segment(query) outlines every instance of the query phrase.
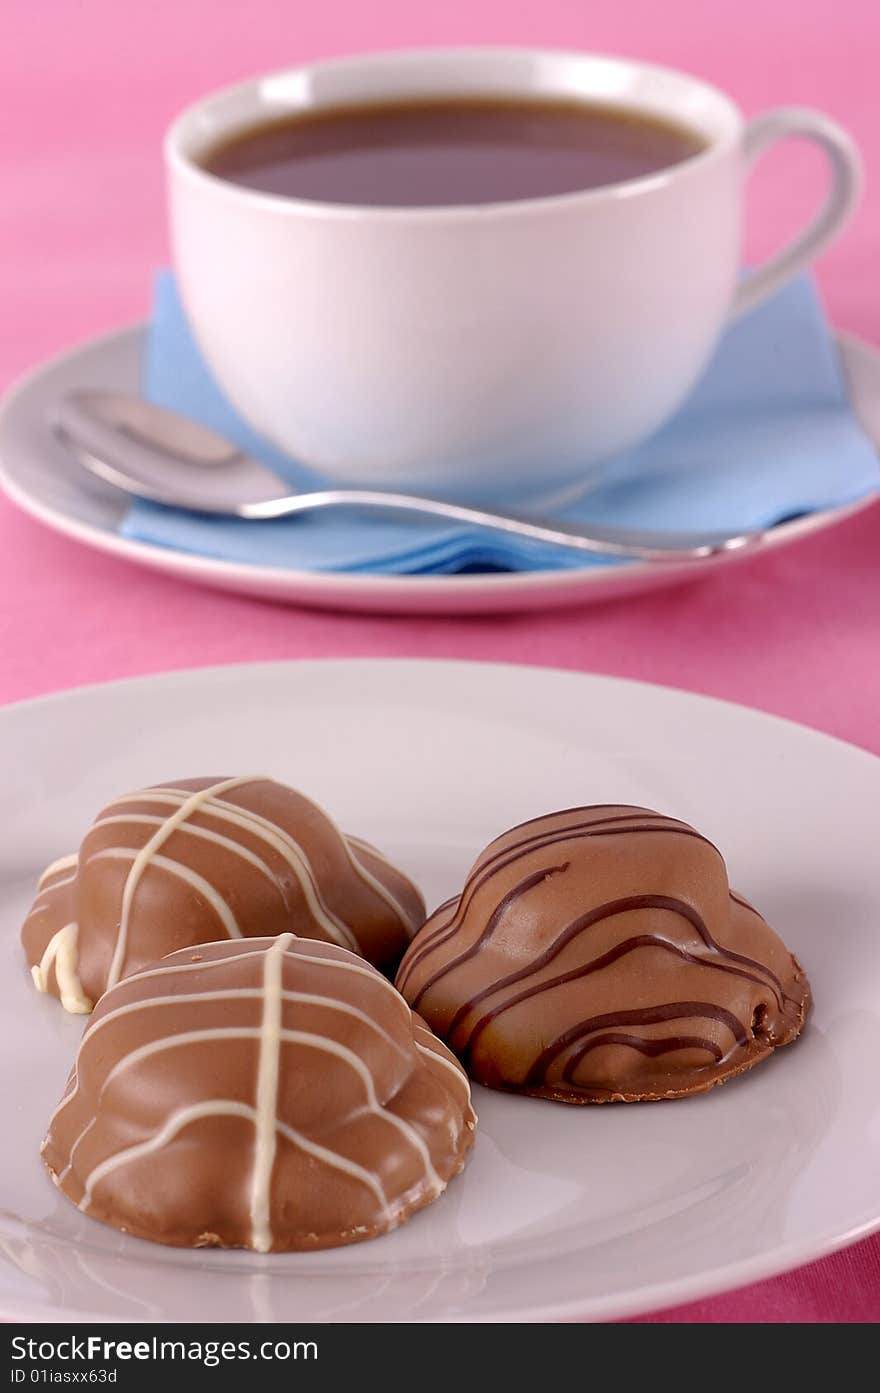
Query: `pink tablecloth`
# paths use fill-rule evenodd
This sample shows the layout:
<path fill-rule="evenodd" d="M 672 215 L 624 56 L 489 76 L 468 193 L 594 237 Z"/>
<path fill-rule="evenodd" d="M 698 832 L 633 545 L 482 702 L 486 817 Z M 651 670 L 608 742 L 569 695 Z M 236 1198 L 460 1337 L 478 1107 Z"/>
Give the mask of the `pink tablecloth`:
<path fill-rule="evenodd" d="M 0 31 L 0 88 L 4 95 L 0 237 L 0 387 L 45 356 L 83 337 L 144 315 L 150 271 L 166 259 L 159 140 L 173 111 L 200 91 L 262 69 L 368 47 L 464 42 L 530 42 L 625 52 L 701 72 L 726 87 L 749 113 L 774 103 L 799 102 L 822 106 L 850 128 L 863 145 L 869 169 L 880 171 L 880 129 L 876 117 L 876 61 L 880 36 L 880 12 L 873 0 L 753 0 L 707 6 L 703 0 L 629 0 L 621 6 L 583 0 L 446 0 L 443 5 L 409 5 L 406 0 L 324 0 L 313 6 L 256 0 L 159 0 L 143 5 L 83 0 L 78 5 L 5 0 Z M 522 661 L 625 675 L 708 692 L 781 713 L 880 752 L 880 509 L 874 509 L 829 534 L 686 589 L 589 610 L 517 618 L 419 621 L 306 613 L 198 590 L 97 556 L 44 531 L 3 502 L 0 511 L 0 701 L 91 682 L 191 665 L 327 655 L 422 655 Z M 652 1318 L 666 1322 L 871 1321 L 880 1317 L 880 1241 L 880 1236 L 788 1276 Z M 833 322 L 880 343 L 880 288 L 876 278 L 880 192 L 870 190 L 856 222 L 818 267 Z M 793 148 L 776 155 L 755 180 L 753 251 L 762 252 L 801 216 L 816 185 L 811 155 Z"/>

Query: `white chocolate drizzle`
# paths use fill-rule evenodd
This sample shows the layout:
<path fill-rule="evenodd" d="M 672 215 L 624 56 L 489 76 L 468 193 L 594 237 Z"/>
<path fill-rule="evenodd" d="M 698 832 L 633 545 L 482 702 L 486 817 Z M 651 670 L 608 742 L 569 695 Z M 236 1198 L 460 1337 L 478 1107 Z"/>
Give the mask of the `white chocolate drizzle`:
<path fill-rule="evenodd" d="M 280 889 L 276 878 L 268 865 L 243 844 L 214 831 L 189 822 L 176 830 L 210 842 L 245 860 L 267 878 L 275 887 Z M 166 820 L 157 815 L 131 813 L 106 816 L 93 823 L 93 829 L 114 825 L 124 825 L 128 824 L 161 826 Z"/>
<path fill-rule="evenodd" d="M 222 796 L 241 786 L 267 782 L 257 775 L 224 779 L 197 791 L 163 786 L 130 793 L 112 803 L 93 825 L 92 831 L 122 830 L 126 827 L 149 829 L 143 846 L 100 845 L 87 853 L 87 864 L 103 860 L 130 860 L 130 867 L 122 883 L 121 904 L 105 986 L 107 990 L 123 978 L 133 945 L 131 937 L 135 897 L 146 871 L 154 869 L 178 878 L 203 899 L 216 916 L 220 932 L 233 939 L 245 936 L 228 897 L 221 892 L 212 873 L 209 881 L 182 858 L 182 851 L 170 857 L 165 846 L 174 833 L 205 842 L 248 864 L 278 892 L 285 921 L 298 931 L 299 905 L 291 905 L 290 894 L 294 882 L 301 893 L 305 909 L 323 938 L 360 955 L 360 946 L 349 924 L 325 902 L 316 870 L 303 846 L 270 818 Z M 337 838 L 351 872 L 392 913 L 409 939 L 417 928 L 411 908 L 380 877 L 384 866 L 405 885 L 407 880 L 371 843 L 344 835 L 323 810 L 318 810 Z M 57 890 L 75 896 L 79 857 L 75 854 L 57 859 L 42 872 L 31 916 L 54 915 L 56 921 L 80 916 L 57 908 L 61 901 L 51 898 Z M 141 810 L 152 803 L 166 808 L 167 815 Z M 84 1002 L 84 993 L 68 991 L 66 1000 Z M 258 840 L 266 850 L 248 843 L 247 838 Z M 293 881 L 275 857 L 293 872 Z M 81 1004 L 66 1009 L 84 1010 Z M 31 969 L 37 983 L 38 969 Z"/>
<path fill-rule="evenodd" d="M 395 915 L 409 938 L 413 937 L 418 925 L 413 923 L 400 902 L 389 888 L 379 881 L 360 860 L 357 853 L 366 852 L 387 866 L 393 873 L 396 869 L 376 848 L 360 839 L 346 835 L 333 822 L 332 824 L 346 853 L 348 861 L 358 877 L 376 894 L 382 899 Z"/>
<path fill-rule="evenodd" d="M 43 888 L 39 889 L 31 913 L 33 913 L 35 908 L 41 904 L 41 901 L 46 901 L 52 892 L 74 883 L 76 879 L 76 873 L 53 882 Z M 42 905 L 42 909 L 48 906 Z"/>
<path fill-rule="evenodd" d="M 111 1011 L 95 1020 L 89 1028 L 90 1037 L 118 1018 L 152 1008 L 159 1008 L 170 1005 L 210 1003 L 260 999 L 263 993 L 261 988 L 231 988 L 223 990 L 179 994 L 149 998 L 126 1004 Z M 350 1016 L 376 1033 L 393 1049 L 402 1052 L 402 1047 L 372 1018 L 358 1008 L 346 1002 L 319 994 L 285 990 L 281 993 L 283 1003 L 317 1006 Z M 50 1122 L 50 1129 L 63 1109 L 73 1102 L 79 1091 L 79 1081 L 76 1075 L 52 1115 Z M 459 1069 L 450 1061 L 414 1042 L 424 1054 L 431 1053 L 459 1077 L 470 1095 L 466 1079 Z M 137 974 L 139 979 L 159 973 L 183 970 L 185 966 L 196 967 L 203 964 L 181 965 L 181 969 L 165 968 Z M 74 1142 L 71 1152 L 71 1161 L 74 1152 L 89 1128 L 87 1127 Z M 225 962 L 236 961 L 251 954 L 243 954 L 225 958 Z M 69 1164 L 60 1178 L 70 1169 Z M 320 961 L 308 957 L 308 961 Z M 328 965 L 336 965 L 330 960 Z"/>
<path fill-rule="evenodd" d="M 265 1072 L 271 1081 L 264 1086 L 267 1093 L 272 1090 L 272 1078 L 277 1093 L 278 1056 L 281 1043 L 288 1043 L 318 1050 L 341 1059 L 357 1073 L 364 1086 L 368 1110 L 389 1123 L 406 1138 L 422 1158 L 429 1185 L 436 1194 L 443 1187 L 433 1166 L 424 1140 L 414 1127 L 383 1107 L 378 1101 L 371 1073 L 354 1052 L 331 1038 L 297 1030 L 280 1029 L 281 996 L 273 989 L 267 993 L 265 984 L 263 992 L 264 1024 L 260 1027 L 220 1027 L 182 1032 L 147 1043 L 134 1049 L 115 1064 L 106 1077 L 102 1093 L 122 1070 L 164 1051 L 187 1045 L 211 1043 L 223 1040 L 256 1039 L 260 1041 L 257 1120 L 259 1124 L 256 1155 L 260 1155 L 260 1136 L 264 1135 L 268 1125 L 266 1108 L 260 1104 L 260 1083 Z M 273 1058 L 276 1062 L 264 1065 L 264 1060 Z M 262 1169 L 267 1164 L 263 1158 Z"/>
<path fill-rule="evenodd" d="M 296 939 L 297 959 L 361 975 L 390 993 L 408 1022 L 411 1014 L 405 1001 L 388 980 L 380 975 L 360 958 L 352 956 L 352 960 L 324 956 L 300 951 L 301 945 L 315 946 L 314 941 L 306 939 Z M 203 970 L 207 963 L 217 960 L 198 958 L 193 961 L 177 965 L 142 969 L 136 974 L 139 981 L 164 975 Z M 224 956 L 222 961 L 226 963 L 237 962 L 252 956 L 253 950 Z M 100 1020 L 90 1026 L 90 1033 L 100 1026 Z M 198 944 L 193 951 L 198 952 Z"/>
<path fill-rule="evenodd" d="M 97 1165 L 87 1179 L 83 1197 L 78 1207 L 86 1212 L 90 1206 L 94 1187 L 102 1179 L 120 1166 L 160 1150 L 190 1123 L 210 1116 L 238 1116 L 255 1123 L 258 1114 L 254 1108 L 234 1100 L 223 1100 L 218 1102 L 208 1101 L 192 1105 L 176 1111 L 153 1137 L 117 1153 Z M 276 1120 L 275 1125 L 277 1132 L 292 1143 L 332 1168 L 350 1175 L 370 1188 L 382 1207 L 383 1217 L 393 1220 L 386 1195 L 377 1176 L 349 1159 L 313 1142 L 298 1131 Z"/>
<path fill-rule="evenodd" d="M 68 1012 L 76 1014 L 88 1014 L 92 1009 L 92 1002 L 84 993 L 78 974 L 78 926 L 76 922 L 69 922 L 56 932 L 49 941 L 39 964 L 32 967 L 31 973 L 36 989 L 44 994 L 48 987 L 48 973 L 53 964 L 61 1003 Z"/>
<path fill-rule="evenodd" d="M 464 1096 L 467 1104 L 471 1103 L 471 1091 L 469 1082 L 460 1066 L 444 1051 L 434 1047 L 441 1044 L 427 1026 L 422 1024 L 421 1019 L 415 1018 L 414 1023 L 416 1030 L 422 1029 L 424 1044 L 414 1035 L 414 1043 L 417 1050 L 425 1056 L 431 1058 L 448 1070 L 456 1079 L 457 1083 L 463 1090 Z"/>
<path fill-rule="evenodd" d="M 412 1015 L 405 1001 L 387 979 L 361 961 L 327 957 L 301 951 L 301 946 L 311 940 L 297 940 L 296 955 L 299 960 L 364 976 L 381 989 L 390 994 L 401 1011 L 405 1024 L 409 1028 Z M 88 1026 L 90 1037 L 112 1018 L 148 1007 L 178 1001 L 233 999 L 246 996 L 261 997 L 261 989 L 228 989 L 218 992 L 195 993 L 172 997 L 153 998 L 128 1004 L 100 1017 Z M 189 963 L 145 969 L 136 974 L 138 982 L 165 975 L 196 972 L 205 968 L 205 960 L 200 959 Z M 78 1077 L 72 1089 L 68 1088 L 51 1117 L 49 1131 L 64 1107 L 71 1103 L 78 1092 Z M 320 1003 L 359 1017 L 363 1014 L 348 1004 L 335 999 L 321 997 Z M 254 956 L 252 950 L 226 955 L 221 959 L 225 963 L 235 963 Z M 306 1004 L 306 994 L 284 992 L 284 998 Z M 432 1039 L 437 1040 L 419 1018 L 415 1021 Z M 456 1066 L 444 1059 L 456 1073 L 460 1073 Z M 462 1080 L 470 1093 L 465 1076 L 461 1074 Z M 382 1030 L 373 1022 L 369 1022 L 377 1030 Z"/>
<path fill-rule="evenodd" d="M 48 907 L 55 892 L 75 882 L 77 873 L 78 855 L 74 854 L 59 859 L 49 865 L 42 873 L 39 879 L 36 898 L 30 913 L 39 912 Z M 73 871 L 68 875 L 63 873 Z"/>
<path fill-rule="evenodd" d="M 368 1013 L 346 1000 L 316 992 L 290 990 L 284 987 L 284 962 L 290 958 L 363 975 L 382 991 L 390 991 L 403 1008 L 416 1050 L 452 1071 L 463 1091 L 465 1125 L 473 1127 L 469 1088 L 461 1070 L 420 1019 L 414 1016 L 389 983 L 373 969 L 339 957 L 299 951 L 311 942 L 285 932 L 276 939 L 259 941 L 250 951 L 221 953 L 210 958 L 147 969 L 126 979 L 132 984 L 169 974 L 189 972 L 240 961 L 263 953 L 261 985 L 165 995 L 127 1002 L 100 1017 L 87 1029 L 82 1049 L 95 1033 L 122 1017 L 155 1007 L 242 1000 L 260 1000 L 262 1008 L 259 1026 L 232 1025 L 190 1030 L 149 1040 L 118 1059 L 104 1078 L 94 1115 L 73 1143 L 57 1183 L 61 1183 L 71 1169 L 77 1148 L 95 1124 L 105 1090 L 121 1071 L 166 1050 L 227 1040 L 256 1040 L 258 1046 L 254 1107 L 229 1098 L 209 1099 L 177 1109 L 152 1136 L 97 1163 L 85 1178 L 80 1208 L 88 1211 L 99 1181 L 122 1166 L 159 1151 L 189 1125 L 203 1118 L 218 1116 L 241 1117 L 254 1125 L 250 1196 L 251 1245 L 256 1251 L 267 1252 L 274 1246 L 271 1222 L 271 1184 L 279 1136 L 323 1163 L 368 1186 L 379 1203 L 383 1222 L 391 1227 L 399 1216 L 389 1202 L 379 1175 L 307 1137 L 278 1118 L 278 1095 L 283 1047 L 291 1045 L 324 1052 L 343 1062 L 362 1082 L 366 1109 L 402 1135 L 420 1160 L 426 1191 L 433 1197 L 444 1189 L 420 1129 L 380 1103 L 371 1071 L 354 1050 L 328 1035 L 284 1027 L 284 1004 L 317 1006 L 350 1015 L 371 1028 L 396 1049 L 402 1048 Z M 80 1088 L 77 1070 L 51 1122 L 74 1100 Z"/>
<path fill-rule="evenodd" d="M 358 951 L 357 941 L 346 923 L 332 912 L 324 902 L 311 864 L 301 845 L 283 829 L 253 810 L 229 804 L 215 796 L 217 792 L 225 790 L 229 784 L 204 790 L 205 796 L 198 810 L 204 814 L 238 827 L 242 830 L 261 839 L 282 857 L 294 872 L 314 920 L 332 940 L 342 946 Z M 123 804 L 129 802 L 151 802 L 175 806 L 182 809 L 186 794 L 171 788 L 155 788 L 117 800 Z M 253 780 L 243 779 L 232 783 L 245 783 Z"/>
<path fill-rule="evenodd" d="M 239 938 L 243 936 L 230 906 L 210 882 L 189 867 L 155 852 L 150 859 L 150 865 L 157 869 L 163 870 L 184 881 L 209 904 L 216 914 L 228 938 Z M 109 847 L 92 854 L 88 862 L 104 859 L 114 859 L 135 861 L 140 854 L 131 849 L 115 847 Z"/>
<path fill-rule="evenodd" d="M 78 860 L 78 855 L 75 853 L 59 858 L 48 865 L 43 871 L 39 878 L 38 886 L 42 887 L 44 882 L 51 877 L 62 871 L 72 869 L 76 867 Z"/>
<path fill-rule="evenodd" d="M 265 1252 L 270 1250 L 272 1243 L 270 1220 L 270 1187 L 276 1149 L 277 1104 L 282 1030 L 283 955 L 292 940 L 290 932 L 280 935 L 264 955 L 263 976 L 263 1003 L 256 1097 L 255 1140 L 251 1201 L 252 1243 L 256 1251 Z"/>
<path fill-rule="evenodd" d="M 124 886 L 120 922 L 113 957 L 108 971 L 107 988 L 114 986 L 120 978 L 127 950 L 130 914 L 135 893 L 142 876 L 164 843 L 179 826 L 204 803 L 214 796 L 250 781 L 244 776 L 225 780 L 185 796 L 175 812 L 158 828 L 156 832 L 135 856 Z"/>

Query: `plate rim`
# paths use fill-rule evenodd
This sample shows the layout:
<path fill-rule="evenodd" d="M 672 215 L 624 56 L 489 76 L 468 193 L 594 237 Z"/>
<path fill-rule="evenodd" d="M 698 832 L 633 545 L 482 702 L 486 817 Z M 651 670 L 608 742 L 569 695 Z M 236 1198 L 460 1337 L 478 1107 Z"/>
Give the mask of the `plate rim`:
<path fill-rule="evenodd" d="M 206 676 L 215 680 L 224 676 L 248 673 L 268 673 L 275 669 L 291 669 L 346 666 L 372 667 L 443 667 L 468 670 L 494 670 L 508 674 L 527 672 L 651 691 L 687 698 L 802 732 L 876 762 L 880 761 L 880 753 L 804 722 L 742 702 L 689 688 L 616 674 L 549 664 L 434 656 L 352 654 L 346 655 L 247 660 L 171 668 L 82 683 L 0 703 L 0 738 L 5 713 L 81 697 L 111 689 L 128 688 L 141 684 L 173 684 L 176 680 Z"/>
<path fill-rule="evenodd" d="M 260 680 L 282 671 L 329 669 L 348 667 L 383 669 L 451 669 L 458 673 L 485 670 L 505 675 L 526 669 L 540 678 L 564 678 L 612 689 L 622 686 L 649 693 L 654 691 L 723 709 L 736 718 L 746 717 L 798 732 L 875 766 L 879 757 L 874 752 L 803 723 L 741 703 L 677 687 L 607 674 L 538 665 L 441 658 L 350 657 L 282 659 L 182 668 L 75 686 L 0 705 L 0 743 L 6 716 L 89 699 L 98 693 L 159 685 L 171 688 L 183 681 Z M 502 1315 L 427 1316 L 418 1323 L 508 1323 L 566 1321 L 601 1323 L 647 1315 L 772 1278 L 843 1249 L 880 1230 L 880 1196 L 876 1208 L 851 1221 L 842 1233 L 832 1228 L 812 1239 L 796 1238 L 769 1253 L 756 1255 L 697 1274 L 674 1278 L 600 1300 L 592 1297 L 589 1315 L 583 1314 L 583 1299 L 506 1309 Z M 59 1318 L 78 1323 L 121 1318 L 31 1303 L 14 1298 L 0 1297 L 0 1314 L 7 1319 L 32 1319 L 45 1323 Z"/>
<path fill-rule="evenodd" d="M 508 1308 L 501 1314 L 421 1317 L 414 1324 L 536 1324 L 569 1323 L 598 1324 L 647 1317 L 688 1304 L 706 1300 L 784 1275 L 810 1263 L 821 1260 L 880 1231 L 880 1215 L 873 1219 L 861 1222 L 842 1236 L 824 1238 L 820 1243 L 796 1244 L 777 1250 L 772 1259 L 742 1259 L 726 1268 L 715 1268 L 704 1277 L 685 1277 L 637 1289 L 630 1299 L 610 1297 L 600 1302 L 593 1298 L 593 1312 L 584 1316 L 582 1303 L 575 1298 L 564 1304 Z M 129 1318 L 93 1313 L 84 1308 L 53 1308 L 43 1303 L 39 1308 L 22 1300 L 0 1298 L 0 1321 L 32 1320 L 38 1323 L 129 1323 Z M 160 1323 L 175 1324 L 175 1319 L 163 1314 Z M 209 1316 L 199 1318 L 209 1324 L 213 1323 Z"/>
<path fill-rule="evenodd" d="M 226 560 L 128 538 L 90 522 L 83 522 L 37 498 L 8 471 L 0 448 L 0 489 L 22 511 L 50 529 L 94 549 L 149 568 L 213 586 L 256 593 L 271 588 L 290 592 L 289 598 L 344 608 L 346 600 L 377 603 L 404 602 L 408 596 L 423 604 L 447 596 L 453 613 L 459 600 L 485 600 L 489 606 L 513 597 L 561 590 L 585 600 L 609 578 L 604 568 L 586 567 L 563 571 L 535 571 L 440 575 L 393 575 L 310 571 Z M 48 357 L 15 379 L 0 396 L 0 447 L 9 414 L 44 376 L 70 365 L 91 350 L 111 349 L 114 343 L 144 338 L 150 323 L 143 318 L 89 337 Z M 751 556 L 781 547 L 838 524 L 871 506 L 879 495 L 869 494 L 860 499 L 778 524 L 767 530 Z M 880 376 L 880 346 L 832 326 L 833 342 L 874 359 Z M 614 568 L 615 576 L 626 584 L 658 575 L 657 562 L 624 562 Z M 744 553 L 733 552 L 721 564 L 744 558 Z M 704 572 L 699 562 L 690 574 L 694 578 Z M 687 579 L 689 571 L 678 568 L 676 578 Z M 710 557 L 708 567 L 714 569 L 716 562 Z"/>

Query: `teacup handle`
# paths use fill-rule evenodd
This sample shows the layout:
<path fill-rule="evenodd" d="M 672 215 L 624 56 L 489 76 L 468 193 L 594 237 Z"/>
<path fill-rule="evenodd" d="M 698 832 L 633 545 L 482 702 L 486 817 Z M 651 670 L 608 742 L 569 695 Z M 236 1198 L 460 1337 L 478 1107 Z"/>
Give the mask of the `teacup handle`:
<path fill-rule="evenodd" d="M 828 159 L 831 175 L 831 185 L 820 209 L 807 228 L 760 267 L 743 278 L 736 292 L 730 314 L 735 319 L 754 307 L 787 281 L 815 256 L 836 234 L 853 209 L 861 187 L 861 164 L 857 148 L 848 134 L 830 118 L 819 112 L 799 107 L 784 107 L 759 115 L 746 125 L 743 138 L 743 151 L 747 170 L 766 149 L 778 141 L 793 137 L 804 137 L 818 145 Z"/>

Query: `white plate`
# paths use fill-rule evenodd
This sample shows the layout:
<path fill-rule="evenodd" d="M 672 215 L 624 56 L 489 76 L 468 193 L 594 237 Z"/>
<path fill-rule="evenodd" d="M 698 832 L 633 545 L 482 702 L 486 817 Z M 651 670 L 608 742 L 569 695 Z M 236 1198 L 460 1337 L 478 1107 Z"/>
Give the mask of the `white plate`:
<path fill-rule="evenodd" d="M 585 603 L 690 580 L 720 565 L 731 565 L 754 552 L 736 553 L 688 566 L 636 563 L 563 572 L 539 572 L 441 576 L 388 576 L 324 574 L 219 560 L 123 538 L 117 531 L 128 505 L 121 493 L 86 476 L 53 438 L 45 420 L 48 406 L 66 391 L 83 386 L 139 393 L 146 327 L 135 326 L 85 344 L 39 368 L 10 392 L 0 412 L 0 485 L 14 502 L 46 525 L 95 548 L 211 587 L 309 606 L 373 612 L 439 614 L 514 611 Z M 854 409 L 874 441 L 880 445 L 880 352 L 851 338 L 837 339 Z M 835 523 L 873 502 L 873 496 L 854 504 L 822 512 L 775 527 L 763 543 L 764 549 L 785 545 Z"/>
<path fill-rule="evenodd" d="M 0 977 L 0 1106 L 4 1135 L 0 1188 L 0 1315 L 21 1318 L 196 1320 L 510 1320 L 615 1317 L 702 1296 L 800 1264 L 880 1227 L 880 864 L 876 849 L 880 762 L 866 753 L 777 719 L 704 698 L 629 682 L 526 668 L 423 662 L 318 662 L 204 670 L 77 691 L 1 710 L 0 893 L 6 933 Z M 759 905 L 807 967 L 815 991 L 816 1011 L 802 1040 L 723 1089 L 682 1102 L 580 1109 L 475 1089 L 480 1124 L 472 1160 L 440 1200 L 395 1233 L 364 1244 L 304 1256 L 182 1251 L 128 1238 L 80 1214 L 52 1187 L 39 1164 L 38 1143 L 66 1078 L 82 1022 L 33 992 L 16 932 L 42 864 L 71 848 L 98 807 L 120 791 L 175 775 L 259 768 L 304 787 L 348 827 L 378 843 L 417 876 L 432 904 L 456 890 L 474 854 L 499 830 L 544 810 L 590 801 L 645 803 L 694 822 L 726 851 L 736 885 Z"/>

